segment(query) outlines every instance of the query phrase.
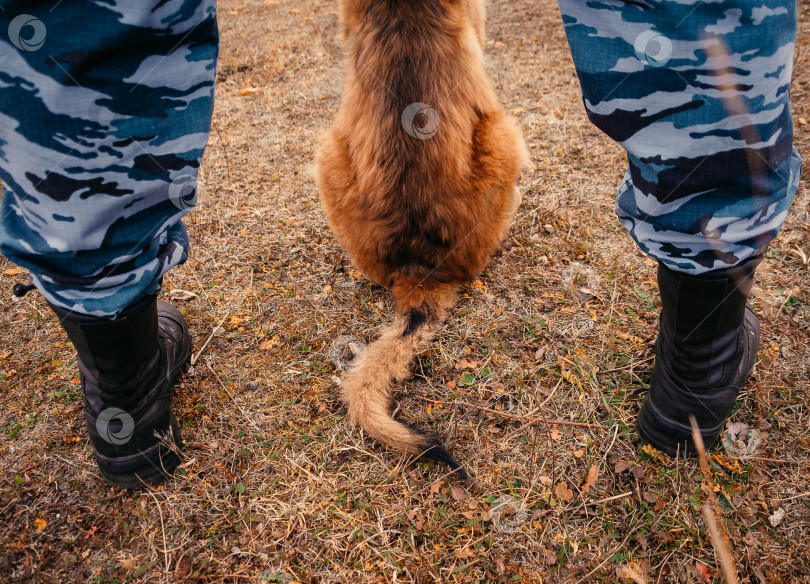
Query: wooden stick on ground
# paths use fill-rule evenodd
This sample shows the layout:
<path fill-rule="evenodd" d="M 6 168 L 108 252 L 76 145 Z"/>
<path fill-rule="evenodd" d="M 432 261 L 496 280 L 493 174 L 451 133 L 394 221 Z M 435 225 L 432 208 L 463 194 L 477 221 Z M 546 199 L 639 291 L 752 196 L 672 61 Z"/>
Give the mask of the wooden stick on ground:
<path fill-rule="evenodd" d="M 709 466 L 704 443 L 694 416 L 690 415 L 690 422 L 692 426 L 693 440 L 696 449 L 699 455 L 700 465 L 704 478 L 702 489 L 707 496 L 710 502 L 703 505 L 702 510 L 706 526 L 709 532 L 710 540 L 720 562 L 727 584 L 738 584 L 737 573 L 733 557 L 728 541 L 728 535 L 723 522 L 718 520 L 722 516 L 718 501 L 711 483 L 713 475 Z"/>

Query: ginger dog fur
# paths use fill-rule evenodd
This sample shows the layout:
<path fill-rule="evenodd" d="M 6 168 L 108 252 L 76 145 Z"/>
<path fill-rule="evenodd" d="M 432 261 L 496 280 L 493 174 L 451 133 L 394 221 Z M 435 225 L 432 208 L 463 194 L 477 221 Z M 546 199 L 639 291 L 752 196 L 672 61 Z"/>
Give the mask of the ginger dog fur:
<path fill-rule="evenodd" d="M 465 471 L 441 445 L 438 437 L 395 421 L 389 413 L 392 385 L 408 378 L 413 357 L 428 345 L 455 301 L 458 287 L 478 275 L 508 230 L 521 199 L 514 185 L 528 156 L 517 122 L 507 116 L 498 102 L 484 67 L 484 5 L 480 0 L 343 0 L 340 4 L 346 55 L 344 92 L 336 120 L 322 140 L 317 157 L 317 180 L 327 221 L 358 270 L 392 292 L 396 311 L 395 319 L 369 347 L 365 360 L 343 376 L 340 396 L 347 406 L 349 421 L 379 441 L 409 453 L 443 461 L 465 476 Z M 431 118 L 417 114 L 413 130 L 436 130 L 428 139 L 415 138 L 406 131 L 402 113 L 414 102 L 428 104 L 438 115 L 438 127 L 426 128 Z"/>

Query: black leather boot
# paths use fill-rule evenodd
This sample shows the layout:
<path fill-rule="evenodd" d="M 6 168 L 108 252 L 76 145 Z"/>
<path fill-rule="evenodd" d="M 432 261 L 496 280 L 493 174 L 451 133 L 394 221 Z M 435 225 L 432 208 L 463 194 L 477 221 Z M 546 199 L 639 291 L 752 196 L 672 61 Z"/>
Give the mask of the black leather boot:
<path fill-rule="evenodd" d="M 124 310 L 115 320 L 77 314 L 52 306 L 77 351 L 84 395 L 85 415 L 98 466 L 104 479 L 113 486 L 124 488 L 137 488 L 161 482 L 173 473 L 179 463 L 179 455 L 161 441 L 161 437 L 180 447 L 181 441 L 178 424 L 170 408 L 170 391 L 191 354 L 191 340 L 183 317 L 176 308 L 151 295 Z"/>
<path fill-rule="evenodd" d="M 659 334 L 655 350 L 656 359 L 649 390 L 639 413 L 638 428 L 642 440 L 669 454 L 696 455 L 693 442 L 689 414 L 694 415 L 707 448 L 716 442 L 754 365 L 759 341 L 759 322 L 746 302 L 751 290 L 755 270 L 763 257 L 759 255 L 729 269 L 717 270 L 697 276 L 676 272 L 659 263 L 658 281 L 662 305 Z"/>

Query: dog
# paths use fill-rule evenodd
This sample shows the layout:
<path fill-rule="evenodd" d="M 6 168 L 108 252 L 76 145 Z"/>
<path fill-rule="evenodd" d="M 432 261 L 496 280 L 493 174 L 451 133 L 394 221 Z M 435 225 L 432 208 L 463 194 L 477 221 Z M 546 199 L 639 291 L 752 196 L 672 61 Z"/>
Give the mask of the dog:
<path fill-rule="evenodd" d="M 368 348 L 365 359 L 343 376 L 340 393 L 348 411 L 348 421 L 379 441 L 405 452 L 446 463 L 462 478 L 468 473 L 443 446 L 439 437 L 396 421 L 389 412 L 393 385 L 408 379 L 413 358 L 431 342 L 455 302 L 460 285 L 478 276 L 508 231 L 521 200 L 515 183 L 529 156 L 518 125 L 499 104 L 483 63 L 485 6 L 481 0 L 341 0 L 340 7 L 345 56 L 345 85 L 335 122 L 322 139 L 316 158 L 316 174 L 326 220 L 351 260 L 364 275 L 391 290 L 395 306 L 394 320 Z"/>

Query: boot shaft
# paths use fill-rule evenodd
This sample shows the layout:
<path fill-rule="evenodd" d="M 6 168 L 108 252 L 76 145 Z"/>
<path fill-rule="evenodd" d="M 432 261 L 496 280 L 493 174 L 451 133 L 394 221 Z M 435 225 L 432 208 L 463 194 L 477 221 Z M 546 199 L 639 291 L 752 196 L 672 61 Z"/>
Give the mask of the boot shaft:
<path fill-rule="evenodd" d="M 156 296 L 149 296 L 124 310 L 117 319 L 109 319 L 68 312 L 56 307 L 52 307 L 77 352 L 79 368 L 85 388 L 85 401 L 88 412 L 97 415 L 110 403 L 137 416 L 140 403 L 160 392 L 165 373 L 163 349 L 159 339 Z"/>
<path fill-rule="evenodd" d="M 659 337 L 656 350 L 656 358 L 666 360 L 670 374 L 677 383 L 695 390 L 717 387 L 731 383 L 738 369 L 735 357 L 739 350 L 739 339 L 745 317 L 746 303 L 753 284 L 753 275 L 763 256 L 757 256 L 729 269 L 719 270 L 696 276 L 674 271 L 659 263 L 658 280 L 662 306 Z"/>

